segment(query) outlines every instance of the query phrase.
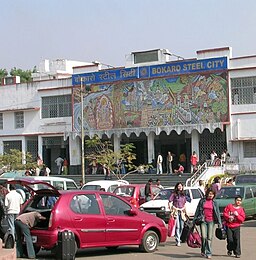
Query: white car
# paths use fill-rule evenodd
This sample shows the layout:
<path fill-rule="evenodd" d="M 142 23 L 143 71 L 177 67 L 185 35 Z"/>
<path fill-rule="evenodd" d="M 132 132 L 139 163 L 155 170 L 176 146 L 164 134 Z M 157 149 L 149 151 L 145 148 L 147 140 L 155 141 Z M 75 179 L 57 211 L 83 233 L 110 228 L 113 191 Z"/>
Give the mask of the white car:
<path fill-rule="evenodd" d="M 140 206 L 140 210 L 143 211 L 150 213 L 157 216 L 162 219 L 167 223 L 168 223 L 170 215 L 170 210 L 168 205 L 170 196 L 174 189 L 174 187 L 170 187 L 162 190 L 154 197 L 154 199 L 145 203 Z M 197 187 L 184 187 L 186 194 L 187 195 L 191 198 L 191 202 L 186 202 L 186 209 L 187 215 L 191 218 L 194 216 L 199 200 L 204 197 L 204 195 L 201 190 Z"/>
<path fill-rule="evenodd" d="M 99 189 L 104 188 L 106 192 L 113 192 L 118 186 L 125 185 L 129 184 L 129 182 L 124 180 L 98 180 L 96 181 L 92 181 L 88 182 L 82 186 L 81 190 L 101 190 Z"/>

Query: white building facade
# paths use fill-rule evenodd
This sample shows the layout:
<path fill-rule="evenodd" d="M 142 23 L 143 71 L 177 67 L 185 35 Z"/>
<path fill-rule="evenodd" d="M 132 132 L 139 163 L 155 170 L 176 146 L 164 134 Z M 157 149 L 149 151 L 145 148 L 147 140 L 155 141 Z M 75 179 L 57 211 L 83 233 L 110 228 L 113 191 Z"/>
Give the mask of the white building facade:
<path fill-rule="evenodd" d="M 75 62 L 66 60 L 46 61 L 40 64 L 38 73 L 34 74 L 33 82 L 27 83 L 17 83 L 0 86 L 0 153 L 2 154 L 12 148 L 30 152 L 35 156 L 39 155 L 51 169 L 53 173 L 57 172 L 54 160 L 60 155 L 67 158 L 70 163 L 70 174 L 81 174 L 81 129 L 83 124 L 86 138 L 92 137 L 95 133 L 102 138 L 112 140 L 116 151 L 122 143 L 131 142 L 136 145 L 137 164 L 147 163 L 156 158 L 157 153 L 161 152 L 165 159 L 168 151 L 172 151 L 175 155 L 177 164 L 180 153 L 184 153 L 186 157 L 186 166 L 189 170 L 189 158 L 193 151 L 197 152 L 201 162 L 209 158 L 211 150 L 216 150 L 219 155 L 224 149 L 228 150 L 232 158 L 239 163 L 240 170 L 255 170 L 256 148 L 256 56 L 238 57 L 233 58 L 231 47 L 197 51 L 197 58 L 173 61 L 168 58 L 173 55 L 166 50 L 146 53 L 151 55 L 152 60 L 148 61 L 143 60 L 143 52 L 132 54 L 128 57 L 124 68 L 102 69 L 100 63 Z M 83 102 L 84 120 L 81 123 L 81 97 L 80 93 L 81 82 L 83 88 L 89 85 L 90 93 L 85 94 Z M 152 71 L 149 76 L 146 71 Z M 92 78 L 99 77 L 98 81 Z"/>

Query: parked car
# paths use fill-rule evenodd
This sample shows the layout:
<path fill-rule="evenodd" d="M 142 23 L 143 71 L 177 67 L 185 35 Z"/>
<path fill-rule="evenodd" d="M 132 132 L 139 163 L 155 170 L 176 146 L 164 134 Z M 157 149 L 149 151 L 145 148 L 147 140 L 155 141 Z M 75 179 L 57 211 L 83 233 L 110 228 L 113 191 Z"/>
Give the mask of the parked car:
<path fill-rule="evenodd" d="M 245 174 L 241 175 L 237 175 L 235 178 L 235 184 L 238 185 L 243 184 L 241 185 L 246 184 L 256 184 L 256 174 Z"/>
<path fill-rule="evenodd" d="M 49 184 L 34 180 L 23 180 L 10 181 L 11 184 L 19 184 L 34 192 L 34 194 L 21 210 L 21 213 L 37 211 L 47 218 L 41 221 L 30 231 L 34 242 L 34 246 L 37 253 L 40 248 L 51 250 L 55 255 L 58 250 L 58 232 L 66 230 L 70 230 L 75 234 L 76 248 L 85 248 L 100 247 L 115 248 L 119 246 L 130 245 L 138 245 L 142 251 L 148 252 L 152 252 L 156 250 L 159 242 L 165 242 L 167 237 L 167 230 L 163 221 L 149 214 L 140 211 L 123 199 L 112 193 L 92 190 L 88 191 L 84 190 L 74 190 L 70 191 L 58 190 Z M 40 190 L 33 190 L 34 185 L 43 185 L 44 189 Z M 48 189 L 44 188 L 48 185 Z"/>
<path fill-rule="evenodd" d="M 170 197 L 172 192 L 174 191 L 174 187 L 170 187 L 160 191 L 154 198 L 154 199 L 145 203 L 140 206 L 140 210 L 143 211 L 147 212 L 158 217 L 162 219 L 167 223 L 168 223 L 170 217 L 169 200 Z M 184 189 L 186 193 L 186 195 L 190 196 L 191 200 L 191 202 L 186 202 L 186 209 L 187 215 L 191 218 L 194 216 L 196 209 L 200 199 L 204 197 L 204 195 L 201 190 L 197 187 L 184 187 Z"/>
<path fill-rule="evenodd" d="M 101 190 L 99 189 L 104 188 L 106 192 L 112 192 L 114 191 L 116 187 L 123 185 L 129 184 L 129 182 L 124 180 L 95 180 L 97 181 L 92 181 L 88 182 L 82 186 L 81 190 Z"/>
<path fill-rule="evenodd" d="M 0 177 L 0 183 L 9 189 L 9 185 L 7 182 L 11 180 L 20 179 L 30 179 L 37 180 L 41 181 L 46 182 L 59 189 L 67 190 L 78 189 L 78 187 L 74 180 L 69 178 L 60 177 L 48 176 L 18 176 L 14 177 Z M 35 189 L 39 189 L 38 184 L 37 186 L 36 184 Z"/>
<path fill-rule="evenodd" d="M 239 195 L 242 197 L 242 205 L 245 211 L 246 217 L 247 218 L 256 215 L 256 185 L 251 185 L 247 184 L 243 185 L 241 184 L 239 185 L 222 187 L 216 197 L 217 202 L 218 200 L 221 217 L 223 214 L 224 208 L 229 204 L 234 202 L 235 197 Z"/>
<path fill-rule="evenodd" d="M 122 197 L 133 205 L 138 208 L 141 204 L 145 203 L 146 199 L 145 192 L 145 184 L 130 184 L 128 185 L 123 185 L 116 188 L 113 193 L 117 195 Z M 151 185 L 152 191 L 155 195 L 156 194 L 160 191 L 160 188 L 155 185 Z"/>

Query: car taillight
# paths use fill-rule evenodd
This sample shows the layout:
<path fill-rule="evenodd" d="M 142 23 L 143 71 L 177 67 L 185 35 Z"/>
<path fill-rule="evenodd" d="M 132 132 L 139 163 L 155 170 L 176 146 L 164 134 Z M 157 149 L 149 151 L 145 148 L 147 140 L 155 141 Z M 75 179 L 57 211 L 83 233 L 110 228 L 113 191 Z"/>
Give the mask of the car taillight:
<path fill-rule="evenodd" d="M 52 225 L 52 212 L 50 215 L 48 227 L 50 228 Z"/>

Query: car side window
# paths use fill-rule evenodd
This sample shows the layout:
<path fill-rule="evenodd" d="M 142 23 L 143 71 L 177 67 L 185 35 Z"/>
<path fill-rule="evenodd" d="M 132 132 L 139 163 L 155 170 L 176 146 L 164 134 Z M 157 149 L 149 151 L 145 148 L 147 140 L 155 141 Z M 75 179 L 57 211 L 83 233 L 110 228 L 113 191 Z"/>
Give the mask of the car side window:
<path fill-rule="evenodd" d="M 191 189 L 192 194 L 193 198 L 194 199 L 198 199 L 202 198 L 202 196 L 199 190 L 197 189 Z"/>
<path fill-rule="evenodd" d="M 256 197 L 256 187 L 252 187 L 253 196 Z"/>
<path fill-rule="evenodd" d="M 70 204 L 70 209 L 76 213 L 83 214 L 100 214 L 100 211 L 98 203 L 96 199 L 95 195 L 91 194 L 86 194 L 88 195 L 80 194 L 82 195 L 78 195 L 74 196 Z"/>
<path fill-rule="evenodd" d="M 112 194 L 115 189 L 116 188 L 119 186 L 116 184 L 112 185 L 107 189 L 107 192 L 112 192 Z"/>
<path fill-rule="evenodd" d="M 76 185 L 72 182 L 70 181 L 68 181 L 66 182 L 67 190 L 72 190 L 77 189 Z"/>
<path fill-rule="evenodd" d="M 250 188 L 248 186 L 246 189 L 245 198 L 252 198 L 252 193 Z"/>
<path fill-rule="evenodd" d="M 131 208 L 132 207 L 120 199 L 114 196 L 102 194 L 99 196 L 101 196 L 106 215 L 118 215 L 123 216 L 127 215 L 127 213 Z"/>

